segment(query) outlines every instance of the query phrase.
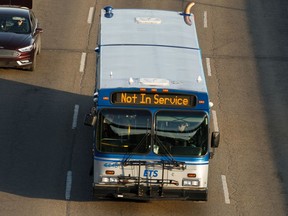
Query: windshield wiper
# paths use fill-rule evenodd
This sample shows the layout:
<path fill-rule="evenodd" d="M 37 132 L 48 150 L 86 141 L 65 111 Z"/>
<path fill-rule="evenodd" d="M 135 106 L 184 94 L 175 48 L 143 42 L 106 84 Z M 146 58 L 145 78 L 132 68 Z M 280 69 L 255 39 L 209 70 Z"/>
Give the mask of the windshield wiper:
<path fill-rule="evenodd" d="M 180 168 L 184 170 L 186 168 L 185 166 L 185 162 L 182 162 L 176 161 L 170 152 L 167 148 L 158 137 L 159 136 L 155 135 L 155 141 L 157 141 L 153 144 L 157 143 L 159 146 L 160 149 L 161 147 L 164 151 L 164 155 L 167 159 L 167 161 L 162 161 L 163 165 L 163 166 L 168 165 L 172 165 L 173 168 Z M 167 166 L 166 169 L 168 168 Z"/>
<path fill-rule="evenodd" d="M 142 138 L 140 141 L 131 152 L 126 153 L 122 161 L 122 163 L 124 166 L 128 165 L 128 162 L 131 158 L 134 153 L 137 153 L 140 148 L 144 146 L 143 143 L 147 144 L 146 143 L 146 141 L 145 143 L 146 139 L 150 136 L 150 134 L 148 131 Z"/>

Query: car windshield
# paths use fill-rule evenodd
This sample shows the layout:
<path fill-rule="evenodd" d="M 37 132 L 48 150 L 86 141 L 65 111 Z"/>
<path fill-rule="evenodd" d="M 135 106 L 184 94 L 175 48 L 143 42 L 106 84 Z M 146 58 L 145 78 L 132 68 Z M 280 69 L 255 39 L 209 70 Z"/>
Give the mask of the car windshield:
<path fill-rule="evenodd" d="M 18 16 L 8 16 L 0 15 L 0 32 L 10 32 L 24 34 L 30 33 L 30 24 L 28 19 L 24 17 Z"/>
<path fill-rule="evenodd" d="M 145 153 L 149 152 L 150 145 L 151 141 L 151 131 L 152 119 L 150 111 L 140 110 L 108 109 L 104 109 L 99 113 L 97 132 L 98 136 L 97 148 L 100 152 L 115 153 Z"/>
<path fill-rule="evenodd" d="M 208 146 L 208 121 L 207 114 L 203 112 L 189 112 L 167 111 L 159 111 L 156 115 L 156 119 L 155 138 L 153 150 L 155 154 L 165 155 L 180 156 L 200 156 L 206 154 Z"/>

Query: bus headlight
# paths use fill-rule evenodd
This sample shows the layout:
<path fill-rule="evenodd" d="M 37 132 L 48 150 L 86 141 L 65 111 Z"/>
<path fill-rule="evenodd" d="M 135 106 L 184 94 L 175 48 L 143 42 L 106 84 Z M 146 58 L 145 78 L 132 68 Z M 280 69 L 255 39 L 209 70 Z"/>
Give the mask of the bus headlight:
<path fill-rule="evenodd" d="M 112 177 L 110 177 L 110 183 L 118 183 L 119 182 L 118 178 Z"/>
<path fill-rule="evenodd" d="M 196 179 L 196 180 L 187 179 L 183 179 L 182 182 L 182 186 L 191 186 L 198 187 L 200 185 L 200 181 Z"/>
<path fill-rule="evenodd" d="M 102 178 L 101 182 L 105 183 L 109 183 L 109 177 L 102 177 Z"/>
<path fill-rule="evenodd" d="M 102 177 L 101 182 L 104 183 L 114 183 L 114 184 L 119 182 L 119 179 L 116 177 Z"/>

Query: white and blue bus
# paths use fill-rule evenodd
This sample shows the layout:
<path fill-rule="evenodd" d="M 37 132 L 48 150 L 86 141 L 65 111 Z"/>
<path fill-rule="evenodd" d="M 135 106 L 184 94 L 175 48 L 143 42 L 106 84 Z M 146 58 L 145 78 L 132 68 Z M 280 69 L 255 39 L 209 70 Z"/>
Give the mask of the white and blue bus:
<path fill-rule="evenodd" d="M 191 9 L 193 4 L 189 4 L 183 13 L 170 11 L 138 9 L 114 9 L 110 6 L 103 8 L 101 12 L 98 42 L 98 46 L 95 50 L 97 54 L 96 84 L 94 98 L 94 106 L 91 111 L 86 117 L 85 124 L 94 127 L 93 158 L 93 187 L 94 195 L 99 198 L 109 197 L 140 200 L 154 200 L 175 199 L 201 201 L 207 201 L 208 185 L 208 172 L 209 162 L 214 148 L 218 147 L 220 135 L 218 131 L 210 132 L 210 106 L 208 94 L 194 19 Z"/>

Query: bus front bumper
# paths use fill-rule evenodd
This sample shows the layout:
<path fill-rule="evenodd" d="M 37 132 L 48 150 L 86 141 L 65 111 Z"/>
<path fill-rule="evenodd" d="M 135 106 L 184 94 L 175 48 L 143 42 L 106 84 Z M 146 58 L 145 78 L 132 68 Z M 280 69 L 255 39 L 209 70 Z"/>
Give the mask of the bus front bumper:
<path fill-rule="evenodd" d="M 208 189 L 206 188 L 197 189 L 193 188 L 171 188 L 156 186 L 148 186 L 150 187 L 144 186 L 122 186 L 94 185 L 93 190 L 94 196 L 101 199 L 110 198 L 124 199 L 141 200 L 145 201 L 154 200 L 179 200 L 202 201 L 207 201 L 208 193 Z"/>

